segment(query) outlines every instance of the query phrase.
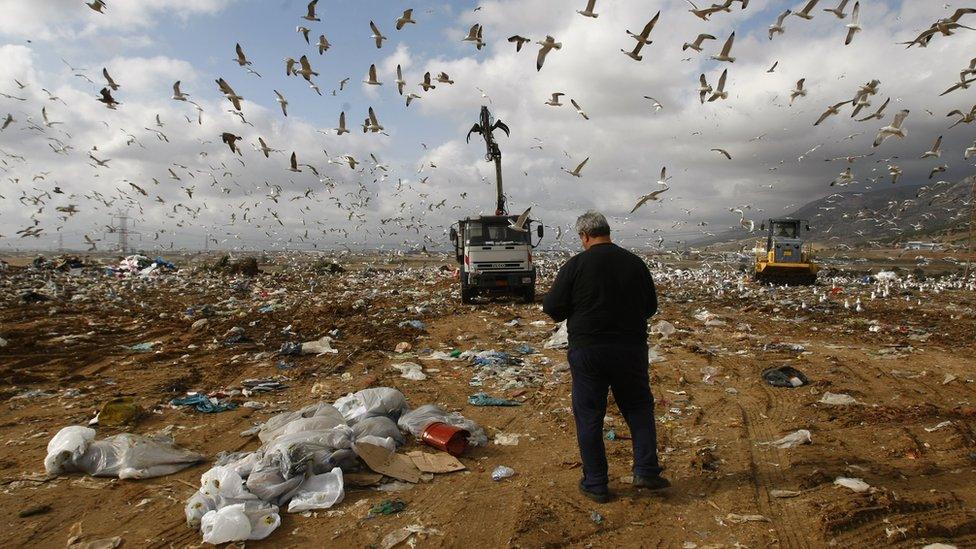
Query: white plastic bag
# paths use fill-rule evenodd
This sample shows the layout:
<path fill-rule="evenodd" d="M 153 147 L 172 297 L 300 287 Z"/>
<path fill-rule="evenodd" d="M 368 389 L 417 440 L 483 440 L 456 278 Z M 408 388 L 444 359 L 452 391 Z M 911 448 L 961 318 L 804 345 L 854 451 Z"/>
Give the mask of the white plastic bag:
<path fill-rule="evenodd" d="M 244 512 L 244 504 L 227 505 L 221 509 L 207 512 L 201 519 L 201 531 L 203 535 L 203 542 L 216 545 L 231 542 L 247 540 L 251 534 L 251 526 L 249 518 Z"/>
<path fill-rule="evenodd" d="M 331 472 L 312 476 L 304 481 L 293 496 L 288 507 L 288 512 L 301 512 L 316 509 L 327 509 L 342 501 L 344 497 L 344 488 L 342 470 L 336 466 Z"/>
<path fill-rule="evenodd" d="M 81 457 L 95 439 L 96 433 L 94 429 L 80 426 L 70 426 L 61 429 L 49 442 L 47 446 L 47 455 L 45 459 L 45 470 L 50 475 L 58 475 L 66 471 L 75 470 L 72 465 L 74 461 Z"/>
<path fill-rule="evenodd" d="M 566 321 L 562 321 L 558 325 L 556 332 L 545 342 L 544 347 L 546 349 L 559 349 L 568 348 L 568 329 Z"/>
<path fill-rule="evenodd" d="M 44 468 L 51 474 L 59 474 L 63 472 L 78 471 L 94 476 L 128 479 L 140 479 L 157 477 L 171 474 L 203 460 L 205 456 L 179 447 L 168 437 L 153 438 L 125 433 L 94 442 L 94 430 L 82 427 L 68 427 L 63 429 L 50 441 Z"/>
<path fill-rule="evenodd" d="M 334 404 L 345 419 L 347 423 L 351 425 L 366 417 L 385 416 L 395 420 L 403 413 L 409 409 L 404 396 L 401 392 L 393 388 L 385 387 L 365 389 L 338 399 Z"/>

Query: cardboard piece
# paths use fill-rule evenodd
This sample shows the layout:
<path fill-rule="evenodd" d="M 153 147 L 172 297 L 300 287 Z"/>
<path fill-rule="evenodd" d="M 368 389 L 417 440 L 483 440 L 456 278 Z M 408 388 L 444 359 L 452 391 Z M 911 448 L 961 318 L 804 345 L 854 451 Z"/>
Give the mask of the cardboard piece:
<path fill-rule="evenodd" d="M 464 470 L 466 467 L 458 460 L 453 456 L 444 452 L 434 453 L 430 453 L 419 451 L 414 451 L 407 454 L 413 463 L 421 472 L 428 473 L 449 473 Z"/>
<path fill-rule="evenodd" d="M 343 483 L 349 486 L 364 487 L 373 486 L 379 484 L 382 479 L 383 475 L 371 472 L 363 472 L 359 473 L 343 473 Z"/>
<path fill-rule="evenodd" d="M 392 452 L 383 447 L 366 443 L 355 443 L 355 450 L 371 470 L 396 479 L 416 484 L 421 478 L 421 472 L 414 464 L 412 460 L 406 456 Z"/>

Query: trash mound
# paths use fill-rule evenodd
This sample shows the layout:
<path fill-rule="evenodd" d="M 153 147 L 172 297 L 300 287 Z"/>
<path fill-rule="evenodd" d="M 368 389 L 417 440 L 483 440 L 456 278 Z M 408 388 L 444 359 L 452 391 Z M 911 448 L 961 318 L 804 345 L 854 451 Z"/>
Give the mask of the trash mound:
<path fill-rule="evenodd" d="M 253 257 L 247 257 L 235 260 L 231 259 L 230 255 L 222 255 L 215 263 L 208 267 L 209 271 L 216 273 L 234 276 L 241 276 L 254 277 L 261 273 L 257 258 Z"/>
<path fill-rule="evenodd" d="M 382 387 L 367 389 L 339 398 L 332 404 L 321 402 L 275 416 L 241 434 L 247 436 L 256 435 L 263 444 L 258 450 L 220 455 L 212 468 L 201 476 L 201 488 L 189 498 L 184 510 L 188 526 L 201 530 L 204 543 L 217 544 L 238 541 L 264 539 L 280 525 L 280 508 L 287 506 L 288 513 L 330 508 L 344 500 L 344 474 L 371 471 L 406 482 L 418 483 L 425 462 L 395 452 L 405 442 L 401 429 L 435 447 L 460 453 L 469 445 L 487 445 L 487 437 L 481 426 L 457 413 L 448 413 L 430 403 L 411 411 L 403 394 L 394 388 Z M 447 472 L 464 467 L 458 463 L 451 467 L 433 472 Z M 467 440 L 458 445 L 457 434 L 467 435 Z"/>
<path fill-rule="evenodd" d="M 136 276 L 146 277 L 166 273 L 174 272 L 178 270 L 175 264 L 158 257 L 154 261 L 145 256 L 136 254 L 125 257 L 114 267 L 108 267 L 106 270 L 107 274 L 120 278 Z"/>

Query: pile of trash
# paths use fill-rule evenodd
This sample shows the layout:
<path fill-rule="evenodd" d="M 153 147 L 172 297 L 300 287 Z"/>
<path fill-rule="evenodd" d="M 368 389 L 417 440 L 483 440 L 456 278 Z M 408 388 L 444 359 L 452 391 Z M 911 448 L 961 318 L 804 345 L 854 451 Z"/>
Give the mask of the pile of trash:
<path fill-rule="evenodd" d="M 120 278 L 138 276 L 145 277 L 174 272 L 178 270 L 175 264 L 158 257 L 154 261 L 145 256 L 136 254 L 128 256 L 122 259 L 117 266 L 106 268 L 107 274 Z"/>
<path fill-rule="evenodd" d="M 366 389 L 340 398 L 332 404 L 321 402 L 275 416 L 241 434 L 247 436 L 256 435 L 263 444 L 257 451 L 220 454 L 213 468 L 202 475 L 200 489 L 186 502 L 185 513 L 188 525 L 201 530 L 204 542 L 214 544 L 266 538 L 280 525 L 280 509 L 285 506 L 289 513 L 331 508 L 343 500 L 345 492 L 344 474 L 371 471 L 406 482 L 418 482 L 425 463 L 432 462 L 429 454 L 404 456 L 395 452 L 406 442 L 401 430 L 430 445 L 454 455 L 460 454 L 469 446 L 484 446 L 488 440 L 483 428 L 458 413 L 448 413 L 432 404 L 410 410 L 403 394 L 392 388 L 382 387 Z"/>
<path fill-rule="evenodd" d="M 458 358 L 462 360 L 469 360 L 474 369 L 469 385 L 475 387 L 482 387 L 489 381 L 493 381 L 495 386 L 502 390 L 530 387 L 541 385 L 544 381 L 542 369 L 532 365 L 526 358 L 518 357 L 506 352 L 493 350 L 480 351 L 470 350 L 460 354 Z M 519 351 L 522 355 L 536 354 L 535 350 L 527 347 Z"/>

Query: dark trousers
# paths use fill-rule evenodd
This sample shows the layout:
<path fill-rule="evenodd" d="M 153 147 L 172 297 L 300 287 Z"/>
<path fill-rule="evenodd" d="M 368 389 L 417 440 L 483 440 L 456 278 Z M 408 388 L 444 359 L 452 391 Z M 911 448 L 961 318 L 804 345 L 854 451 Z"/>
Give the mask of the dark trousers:
<path fill-rule="evenodd" d="M 605 452 L 603 428 L 607 405 L 608 389 L 612 389 L 616 403 L 631 432 L 634 460 L 633 473 L 638 476 L 658 476 L 662 470 L 658 463 L 656 430 L 654 416 L 654 400 L 649 387 L 648 362 L 648 350 L 646 345 L 606 344 L 569 349 L 568 358 L 572 375 L 572 402 L 582 463 L 584 487 L 597 492 L 607 492 L 608 478 L 608 465 Z"/>

